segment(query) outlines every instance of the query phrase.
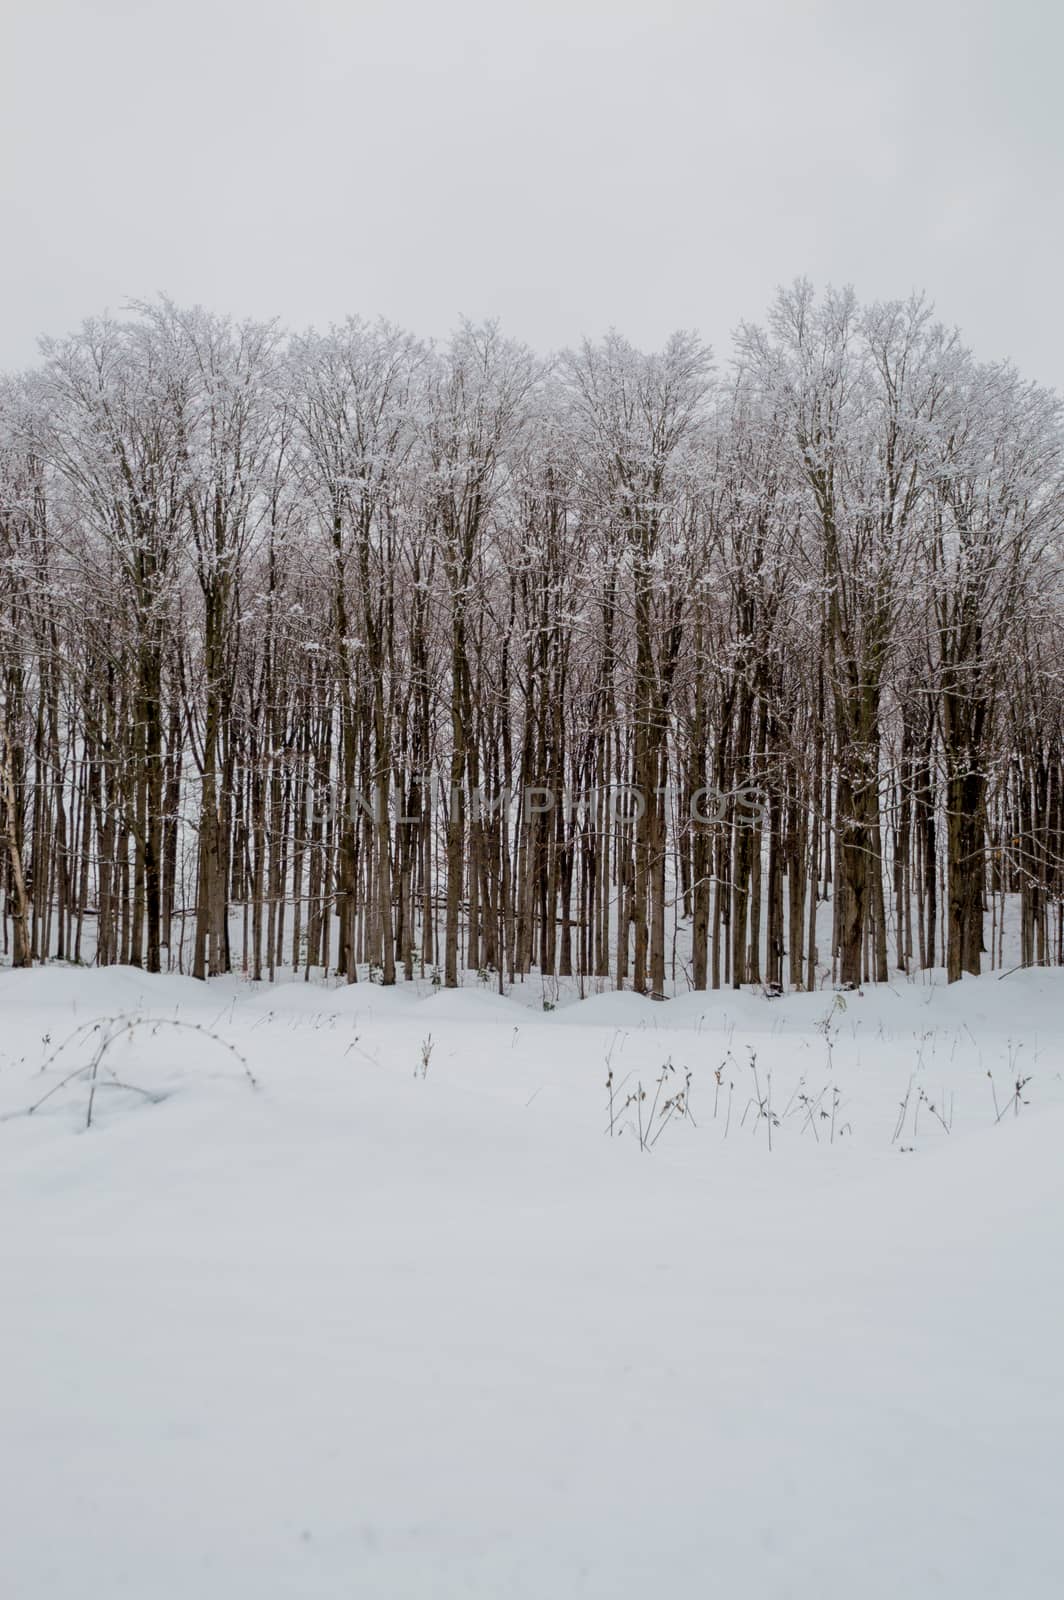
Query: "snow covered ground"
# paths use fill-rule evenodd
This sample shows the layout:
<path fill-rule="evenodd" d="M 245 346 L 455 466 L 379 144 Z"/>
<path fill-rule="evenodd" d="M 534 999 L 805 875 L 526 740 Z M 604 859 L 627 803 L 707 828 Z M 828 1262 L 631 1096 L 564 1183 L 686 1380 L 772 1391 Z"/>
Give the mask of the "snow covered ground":
<path fill-rule="evenodd" d="M 335 1597 L 798 1597 L 997 1596 L 1028 1600 L 1064 1594 L 1060 1494 L 1064 1473 L 1064 972 L 1019 972 L 946 987 L 905 984 L 860 995 L 687 995 L 663 1004 L 607 993 L 548 1012 L 482 991 L 276 986 L 53 968 L 0 975 L 0 1384 L 0 1594 L 13 1600 L 331 1600 Z M 109 1025 L 61 1045 L 80 1024 L 115 1015 L 175 1019 L 207 1029 Z M 98 1055 L 91 1129 L 87 1072 L 20 1114 Z"/>

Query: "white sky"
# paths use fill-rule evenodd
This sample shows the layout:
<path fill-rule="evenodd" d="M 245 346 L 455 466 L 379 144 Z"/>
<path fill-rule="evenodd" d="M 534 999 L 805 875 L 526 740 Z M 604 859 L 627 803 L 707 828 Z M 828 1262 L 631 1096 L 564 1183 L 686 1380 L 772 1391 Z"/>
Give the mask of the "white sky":
<path fill-rule="evenodd" d="M 1064 387 L 1064 325 L 1060 313 L 1063 6 L 1050 0 L 488 0 L 0 0 L 0 367 L 32 361 L 39 333 L 64 333 L 84 317 L 163 290 L 179 301 L 320 326 L 349 312 L 382 313 L 424 335 L 445 335 L 460 315 L 501 317 L 505 330 L 545 351 L 614 325 L 640 345 L 657 344 L 676 326 L 696 327 L 720 347 L 739 318 L 762 316 L 776 284 L 805 273 L 818 282 L 853 283 L 862 299 L 926 290 L 982 356 L 1011 355 L 1028 375 Z"/>

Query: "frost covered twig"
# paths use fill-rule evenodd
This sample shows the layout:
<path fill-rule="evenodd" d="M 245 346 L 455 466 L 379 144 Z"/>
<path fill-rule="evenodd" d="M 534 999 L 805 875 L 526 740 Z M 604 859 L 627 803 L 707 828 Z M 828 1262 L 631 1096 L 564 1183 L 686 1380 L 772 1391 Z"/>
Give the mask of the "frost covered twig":
<path fill-rule="evenodd" d="M 89 1088 L 85 1127 L 92 1127 L 96 1093 L 99 1088 L 119 1088 L 139 1094 L 153 1103 L 159 1103 L 162 1096 L 119 1079 L 112 1071 L 109 1082 L 100 1082 L 100 1071 L 108 1050 L 121 1037 L 131 1038 L 137 1029 L 150 1028 L 153 1034 L 161 1028 L 174 1028 L 199 1034 L 226 1050 L 237 1060 L 251 1087 L 257 1089 L 259 1085 L 244 1056 L 230 1042 L 222 1039 L 211 1027 L 174 1018 L 148 1018 L 133 1014 L 117 1014 L 87 1021 L 69 1034 L 41 1066 L 42 1073 L 54 1064 L 68 1047 L 87 1033 L 99 1031 L 101 1036 L 90 1061 L 74 1069 L 26 1109 L 25 1115 L 31 1115 L 57 1094 L 79 1079 L 87 1080 Z"/>

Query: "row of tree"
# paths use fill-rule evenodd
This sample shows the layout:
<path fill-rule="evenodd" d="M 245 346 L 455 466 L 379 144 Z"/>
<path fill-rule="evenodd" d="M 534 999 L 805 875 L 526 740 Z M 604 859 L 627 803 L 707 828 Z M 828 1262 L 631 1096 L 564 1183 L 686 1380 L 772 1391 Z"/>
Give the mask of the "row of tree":
<path fill-rule="evenodd" d="M 288 967 L 394 979 L 435 970 L 451 986 L 465 967 L 511 981 L 536 969 L 663 993 L 669 985 L 854 983 L 944 961 L 953 980 L 1001 947 L 1004 905 L 1018 906 L 1024 962 L 1063 959 L 1064 796 L 1060 660 L 1064 459 L 1058 399 L 1003 365 L 981 365 L 920 299 L 861 307 L 849 292 L 816 296 L 804 282 L 780 294 L 764 325 L 741 327 L 725 365 L 688 334 L 647 356 L 616 336 L 544 362 L 491 327 L 464 325 L 444 349 L 362 320 L 301 337 L 160 302 L 43 345 L 41 365 L 0 385 L 0 777 L 5 945 L 17 965 L 54 957 L 221 974 L 238 958 L 256 979 Z"/>

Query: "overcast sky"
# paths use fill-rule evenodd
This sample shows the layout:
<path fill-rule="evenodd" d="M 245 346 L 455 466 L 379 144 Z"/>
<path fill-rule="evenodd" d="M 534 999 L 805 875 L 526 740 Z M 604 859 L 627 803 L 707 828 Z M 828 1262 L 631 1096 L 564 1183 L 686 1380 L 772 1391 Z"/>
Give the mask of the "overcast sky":
<path fill-rule="evenodd" d="M 1064 7 L 1049 0 L 814 0 L 272 0 L 0 0 L 0 366 L 31 362 L 39 333 L 63 333 L 88 316 L 158 292 L 223 310 L 323 325 L 348 313 L 384 314 L 424 335 L 444 336 L 460 315 L 500 317 L 506 330 L 545 351 L 614 326 L 645 347 L 679 326 L 699 329 L 720 349 L 740 317 L 761 317 L 776 285 L 803 273 L 818 282 L 853 283 L 862 299 L 926 290 L 982 357 L 1012 356 L 1028 375 L 1064 387 L 1064 322 L 1061 301 Z"/>

